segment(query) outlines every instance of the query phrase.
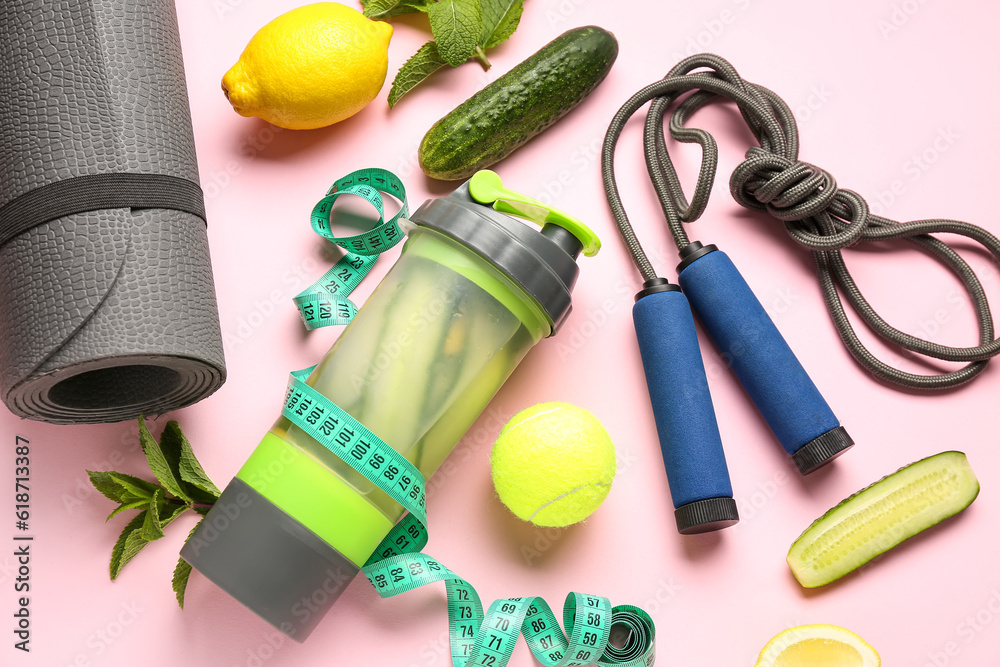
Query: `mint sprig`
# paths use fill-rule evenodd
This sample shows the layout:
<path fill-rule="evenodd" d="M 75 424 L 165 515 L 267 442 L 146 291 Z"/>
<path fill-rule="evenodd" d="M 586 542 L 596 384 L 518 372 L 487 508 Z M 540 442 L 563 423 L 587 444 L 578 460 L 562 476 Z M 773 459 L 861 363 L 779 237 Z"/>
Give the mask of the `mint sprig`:
<path fill-rule="evenodd" d="M 509 38 L 517 28 L 523 11 L 523 0 L 361 0 L 364 7 L 364 15 L 373 19 L 388 19 L 400 15 L 421 12 L 427 14 L 434 39 L 420 47 L 417 53 L 404 63 L 395 77 L 388 98 L 389 107 L 393 107 L 402 97 L 433 73 L 446 64 L 456 67 L 475 57 L 486 71 L 491 65 L 486 55 L 486 50 L 494 47 Z"/>
<path fill-rule="evenodd" d="M 436 41 L 429 41 L 423 45 L 404 65 L 396 76 L 388 97 L 388 103 L 391 109 L 399 99 L 435 71 L 447 64 L 438 52 Z"/>
<path fill-rule="evenodd" d="M 164 528 L 189 509 L 201 515 L 205 515 L 222 493 L 209 478 L 195 456 L 190 444 L 175 420 L 168 422 L 158 442 L 149 431 L 142 416 L 138 420 L 140 443 L 150 468 L 158 484 L 117 471 L 87 471 L 91 482 L 99 492 L 119 505 L 108 516 L 107 521 L 128 510 L 140 510 L 125 526 L 112 549 L 109 568 L 111 580 L 115 580 L 125 566 L 149 543 L 164 537 Z M 172 586 L 179 605 L 183 609 L 184 595 L 192 567 L 180 558 L 172 576 Z"/>

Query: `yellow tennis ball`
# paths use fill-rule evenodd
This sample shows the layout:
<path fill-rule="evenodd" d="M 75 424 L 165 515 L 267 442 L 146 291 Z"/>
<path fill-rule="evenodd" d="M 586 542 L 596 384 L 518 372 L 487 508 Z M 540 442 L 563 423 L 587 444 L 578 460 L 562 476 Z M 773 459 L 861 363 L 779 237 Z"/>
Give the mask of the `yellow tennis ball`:
<path fill-rule="evenodd" d="M 492 480 L 501 500 L 517 517 L 540 526 L 561 527 L 581 521 L 591 515 L 601 504 L 610 490 L 616 470 L 615 450 L 610 436 L 597 419 L 587 410 L 566 403 L 550 402 L 536 405 L 517 414 L 505 425 L 494 445 L 491 456 Z"/>

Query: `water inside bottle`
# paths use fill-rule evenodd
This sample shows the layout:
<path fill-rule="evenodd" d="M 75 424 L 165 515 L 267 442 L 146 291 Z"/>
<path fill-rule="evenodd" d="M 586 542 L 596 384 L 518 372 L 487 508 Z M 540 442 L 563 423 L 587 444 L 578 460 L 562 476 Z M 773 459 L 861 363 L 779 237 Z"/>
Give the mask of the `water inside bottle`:
<path fill-rule="evenodd" d="M 470 279 L 433 260 L 417 256 L 396 265 L 312 375 L 308 382 L 412 462 L 429 479 L 534 343 L 532 335 L 513 313 Z M 272 431 L 313 456 L 363 495 L 392 522 L 400 518 L 402 507 L 299 428 L 282 418 Z"/>

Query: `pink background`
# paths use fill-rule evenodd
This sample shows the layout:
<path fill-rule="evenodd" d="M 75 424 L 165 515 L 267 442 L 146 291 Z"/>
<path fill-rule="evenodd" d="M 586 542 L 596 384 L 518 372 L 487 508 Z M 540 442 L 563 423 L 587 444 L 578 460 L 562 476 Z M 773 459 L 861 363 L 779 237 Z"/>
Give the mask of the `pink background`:
<path fill-rule="evenodd" d="M 389 168 L 404 178 L 414 206 L 453 187 L 426 179 L 416 166 L 416 145 L 434 120 L 568 28 L 595 23 L 615 32 L 622 48 L 609 79 L 577 111 L 497 167 L 509 185 L 575 212 L 602 235 L 606 249 L 582 265 L 573 314 L 560 335 L 537 346 L 461 444 L 452 474 L 441 473 L 429 497 L 431 541 L 426 550 L 473 583 L 485 599 L 540 594 L 558 609 L 568 590 L 591 592 L 646 608 L 657 623 L 659 665 L 749 666 L 770 637 L 792 624 L 833 622 L 858 632 L 880 651 L 887 666 L 995 665 L 1000 649 L 1000 517 L 997 409 L 1000 369 L 992 367 L 970 386 L 945 395 L 917 395 L 881 387 L 854 363 L 839 341 L 824 308 L 809 258 L 769 218 L 743 213 L 727 194 L 727 177 L 750 140 L 731 108 L 713 108 L 696 119 L 716 134 L 722 151 L 717 193 L 692 235 L 727 249 L 858 445 L 834 465 L 804 480 L 792 469 L 763 421 L 709 344 L 703 351 L 743 522 L 723 533 L 681 538 L 676 531 L 629 312 L 639 281 L 618 239 L 600 185 L 598 151 L 609 118 L 627 98 L 690 52 L 710 50 L 729 58 L 745 77 L 775 90 L 797 111 L 804 159 L 823 166 L 894 219 L 947 216 L 976 222 L 998 233 L 994 165 L 1000 146 L 996 91 L 998 6 L 983 2 L 726 0 L 614 3 L 595 0 L 529 0 L 519 32 L 490 55 L 495 67 L 486 74 L 474 63 L 437 75 L 389 112 L 384 95 L 354 118 L 322 131 L 291 132 L 233 114 L 219 89 L 219 80 L 257 28 L 302 0 L 177 0 L 229 371 L 228 383 L 211 399 L 175 414 L 212 477 L 224 486 L 276 417 L 288 371 L 314 364 L 339 334 L 335 329 L 305 335 L 289 300 L 328 266 L 320 240 L 308 229 L 307 212 L 334 179 L 363 165 Z M 304 646 L 287 641 L 196 573 L 183 612 L 175 605 L 169 576 L 194 515 L 182 518 L 110 583 L 107 576 L 108 554 L 125 518 L 102 524 L 112 505 L 88 485 L 85 467 L 147 473 L 133 423 L 65 428 L 18 420 L 5 413 L 0 419 L 7 442 L 19 434 L 32 441 L 32 653 L 15 652 L 9 628 L 15 603 L 12 548 L 0 547 L 0 663 L 32 665 L 137 665 L 296 666 L 374 664 L 413 667 L 447 664 L 445 596 L 440 584 L 383 601 L 364 580 L 357 580 Z M 813 593 L 802 591 L 783 561 L 790 543 L 811 520 L 852 492 L 907 463 L 952 447 L 966 452 L 983 485 L 980 497 L 964 515 L 912 541 L 860 573 Z M 503 422 L 523 407 L 547 400 L 569 401 L 596 412 L 619 449 L 619 474 L 605 505 L 585 524 L 554 532 L 518 522 L 493 495 L 488 466 L 489 447 Z M 957 282 L 920 253 L 894 247 L 891 252 L 851 251 L 847 261 L 875 307 L 902 329 L 955 345 L 975 342 L 974 322 Z M 641 121 L 634 120 L 624 134 L 617 163 L 624 200 L 660 270 L 672 277 L 673 256 L 641 158 Z M 395 20 L 389 78 L 428 36 L 423 18 Z M 13 450 L 5 446 L 0 461 L 7 545 L 13 532 Z M 1000 272 L 981 252 L 966 253 L 996 299 Z M 356 294 L 363 301 L 399 250 L 382 260 Z M 688 180 L 694 174 L 698 151 L 673 151 Z M 512 664 L 535 664 L 522 644 Z"/>

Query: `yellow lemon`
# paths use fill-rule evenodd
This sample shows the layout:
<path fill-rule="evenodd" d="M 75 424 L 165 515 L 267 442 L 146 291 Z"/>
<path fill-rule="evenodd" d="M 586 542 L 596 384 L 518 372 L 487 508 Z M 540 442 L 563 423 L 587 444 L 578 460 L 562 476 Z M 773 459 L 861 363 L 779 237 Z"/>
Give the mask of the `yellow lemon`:
<path fill-rule="evenodd" d="M 879 656 L 875 649 L 856 634 L 844 628 L 833 625 L 804 625 L 787 629 L 774 637 L 761 652 L 755 667 L 880 667 L 881 663 Z"/>
<path fill-rule="evenodd" d="M 313 129 L 333 124 L 354 115 L 374 99 L 384 83 L 388 64 L 387 49 L 392 33 L 392 27 L 386 22 L 370 20 L 357 10 L 338 3 L 325 2 L 307 5 L 283 14 L 261 28 L 250 41 L 238 61 L 223 77 L 222 88 L 233 107 L 241 116 L 256 116 L 286 129 Z"/>

